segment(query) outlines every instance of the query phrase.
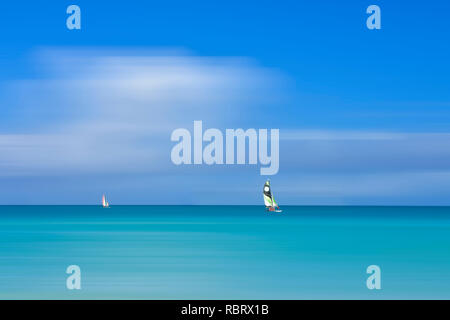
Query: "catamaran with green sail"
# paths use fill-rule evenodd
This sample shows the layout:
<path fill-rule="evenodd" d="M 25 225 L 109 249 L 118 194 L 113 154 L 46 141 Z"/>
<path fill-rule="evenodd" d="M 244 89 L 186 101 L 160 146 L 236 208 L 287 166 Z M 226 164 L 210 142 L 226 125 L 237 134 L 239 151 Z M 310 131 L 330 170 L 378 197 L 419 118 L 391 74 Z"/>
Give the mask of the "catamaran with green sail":
<path fill-rule="evenodd" d="M 282 212 L 282 210 L 280 210 L 278 205 L 275 200 L 272 193 L 270 185 L 270 180 L 267 180 L 265 183 L 263 190 L 263 193 L 264 203 L 266 207 L 266 210 L 273 212 Z"/>

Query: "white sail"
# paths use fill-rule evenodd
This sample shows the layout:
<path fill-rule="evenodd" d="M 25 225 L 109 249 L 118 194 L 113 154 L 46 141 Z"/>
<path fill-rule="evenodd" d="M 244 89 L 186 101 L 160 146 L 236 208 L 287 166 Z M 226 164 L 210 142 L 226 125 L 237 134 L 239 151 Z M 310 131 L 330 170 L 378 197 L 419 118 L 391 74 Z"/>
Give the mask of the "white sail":
<path fill-rule="evenodd" d="M 107 202 L 106 197 L 104 194 L 102 197 L 102 206 L 105 207 L 109 207 L 109 203 Z"/>
<path fill-rule="evenodd" d="M 263 191 L 263 195 L 264 203 L 266 207 L 273 207 L 273 198 L 271 193 L 270 182 L 271 181 L 267 180 L 264 186 Z"/>
<path fill-rule="evenodd" d="M 266 207 L 271 207 L 272 205 L 272 200 L 268 197 L 264 195 L 264 203 Z"/>

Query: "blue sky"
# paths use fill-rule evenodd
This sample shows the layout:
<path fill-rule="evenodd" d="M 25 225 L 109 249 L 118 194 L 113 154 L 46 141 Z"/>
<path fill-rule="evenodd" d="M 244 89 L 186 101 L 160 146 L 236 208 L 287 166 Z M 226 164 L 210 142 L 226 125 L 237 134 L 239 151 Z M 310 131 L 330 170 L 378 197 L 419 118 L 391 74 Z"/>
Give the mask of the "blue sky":
<path fill-rule="evenodd" d="M 344 2 L 328 1 L 228 1 L 223 3 L 207 1 L 129 1 L 124 3 L 107 1 L 36 1 L 25 4 L 10 2 L 3 5 L 0 17 L 0 204 L 94 204 L 105 191 L 113 204 L 224 204 L 224 192 L 238 204 L 256 204 L 261 202 L 261 190 L 264 179 L 256 166 L 174 166 L 170 160 L 170 132 L 179 127 L 191 129 L 194 120 L 202 120 L 207 128 L 280 128 L 280 172 L 271 179 L 280 204 L 450 205 L 450 62 L 449 26 L 447 22 L 450 5 L 447 1 L 348 1 Z M 71 4 L 80 5 L 82 17 L 82 30 L 71 31 L 66 28 L 66 7 Z M 372 3 L 381 7 L 382 30 L 367 30 L 365 10 Z"/>

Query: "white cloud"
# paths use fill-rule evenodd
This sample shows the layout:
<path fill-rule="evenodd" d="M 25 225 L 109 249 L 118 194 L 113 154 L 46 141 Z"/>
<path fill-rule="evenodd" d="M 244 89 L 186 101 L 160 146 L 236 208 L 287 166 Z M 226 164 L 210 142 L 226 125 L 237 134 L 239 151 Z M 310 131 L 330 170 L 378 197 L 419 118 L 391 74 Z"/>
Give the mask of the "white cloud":
<path fill-rule="evenodd" d="M 428 205 L 449 205 L 447 194 L 450 187 L 450 170 L 428 170 L 426 171 L 386 172 L 376 173 L 349 173 L 345 174 L 339 173 L 330 174 L 314 173 L 292 174 L 288 176 L 279 177 L 277 184 L 278 199 L 290 204 L 298 204 L 298 203 L 315 205 L 319 204 L 328 205 Z"/>
<path fill-rule="evenodd" d="M 305 130 L 285 129 L 282 134 L 281 139 L 286 140 L 300 141 L 302 140 L 311 141 L 318 140 L 327 141 L 354 140 L 352 141 L 361 140 L 371 141 L 398 140 L 426 140 L 441 141 L 443 140 L 448 141 L 450 138 L 450 133 L 444 132 L 437 132 L 433 133 L 427 132 L 402 132 L 386 131 L 354 130 Z"/>
<path fill-rule="evenodd" d="M 408 135 L 404 133 L 389 132 L 375 131 L 361 131 L 339 130 L 296 130 L 288 129 L 283 131 L 280 139 L 289 140 L 323 140 L 327 141 L 344 140 L 394 140 L 405 139 Z"/>
<path fill-rule="evenodd" d="M 6 103 L 14 102 L 13 121 L 20 123 L 22 119 L 26 120 L 26 132 L 12 132 L 0 135 L 0 175 L 55 174 L 85 172 L 145 172 L 160 171 L 172 165 L 169 158 L 170 132 L 179 127 L 191 127 L 194 120 L 202 120 L 209 125 L 217 125 L 227 121 L 232 122 L 243 117 L 239 111 L 262 101 L 274 98 L 274 94 L 270 94 L 271 88 L 277 87 L 280 77 L 276 72 L 259 67 L 242 58 L 218 58 L 198 57 L 160 52 L 120 52 L 114 53 L 97 50 L 42 50 L 33 63 L 41 69 L 38 77 L 16 81 L 6 87 L 9 93 Z"/>
<path fill-rule="evenodd" d="M 301 204 L 376 203 L 436 203 L 440 199 L 448 199 L 450 163 L 450 133 L 440 133 L 318 129 L 314 130 L 296 129 L 290 113 L 274 112 L 274 106 L 280 108 L 289 95 L 285 90 L 286 79 L 277 72 L 257 66 L 247 59 L 198 57 L 178 52 L 116 52 L 97 50 L 65 50 L 50 49 L 40 51 L 32 62 L 39 71 L 33 77 L 2 84 L 0 102 L 4 113 L 0 123 L 9 124 L 0 131 L 0 176 L 3 180 L 0 203 L 23 203 L 25 194 L 30 203 L 74 203 L 98 201 L 98 193 L 106 190 L 105 184 L 116 192 L 114 202 L 131 203 L 223 203 L 222 190 L 239 203 L 255 204 L 260 200 L 260 185 L 264 180 L 255 166 L 175 167 L 170 160 L 170 133 L 179 126 L 191 129 L 194 120 L 202 120 L 206 127 L 225 128 L 271 128 L 273 124 L 280 129 L 280 172 L 274 177 L 279 203 Z M 159 184 L 152 191 L 152 199 L 148 199 L 148 185 Z M 286 119 L 289 124 L 291 130 L 281 127 Z M 184 179 L 196 182 L 187 188 Z"/>

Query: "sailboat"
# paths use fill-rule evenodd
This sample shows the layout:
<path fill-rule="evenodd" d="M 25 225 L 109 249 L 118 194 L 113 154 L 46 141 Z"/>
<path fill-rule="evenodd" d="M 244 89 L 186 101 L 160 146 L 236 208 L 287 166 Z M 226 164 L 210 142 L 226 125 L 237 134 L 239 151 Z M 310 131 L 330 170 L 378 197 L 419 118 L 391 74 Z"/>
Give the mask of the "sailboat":
<path fill-rule="evenodd" d="M 103 193 L 102 200 L 102 206 L 105 208 L 109 208 L 109 204 L 106 199 L 106 197 Z"/>
<path fill-rule="evenodd" d="M 266 210 L 273 212 L 282 212 L 282 210 L 280 210 L 278 205 L 275 200 L 271 191 L 270 184 L 270 180 L 267 180 L 265 183 L 263 190 L 263 193 L 264 203 L 266 207 Z"/>

